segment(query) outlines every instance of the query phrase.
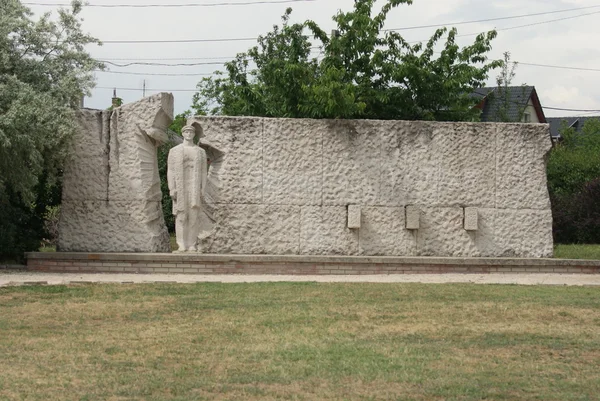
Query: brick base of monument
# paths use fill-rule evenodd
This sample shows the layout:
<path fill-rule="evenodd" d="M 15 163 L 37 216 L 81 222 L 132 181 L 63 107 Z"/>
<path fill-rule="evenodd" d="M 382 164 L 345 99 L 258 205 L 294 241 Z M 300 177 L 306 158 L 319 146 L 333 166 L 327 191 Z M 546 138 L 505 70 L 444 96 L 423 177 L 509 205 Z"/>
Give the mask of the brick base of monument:
<path fill-rule="evenodd" d="M 529 259 L 503 258 L 456 258 L 434 257 L 366 257 L 263 255 L 212 255 L 190 254 L 76 253 L 27 253 L 27 268 L 32 271 L 98 273 L 129 273 L 236 274 L 343 275 L 411 274 L 470 273 L 577 273 L 600 274 L 600 260 Z"/>

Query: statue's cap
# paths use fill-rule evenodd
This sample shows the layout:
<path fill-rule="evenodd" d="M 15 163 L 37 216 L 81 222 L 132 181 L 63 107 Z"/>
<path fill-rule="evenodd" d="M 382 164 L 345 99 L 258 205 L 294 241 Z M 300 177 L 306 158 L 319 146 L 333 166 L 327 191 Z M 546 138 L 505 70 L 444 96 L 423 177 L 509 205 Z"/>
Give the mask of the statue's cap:
<path fill-rule="evenodd" d="M 195 121 L 182 127 L 182 132 L 189 131 L 194 131 L 195 135 L 195 136 L 202 137 L 203 135 L 203 130 L 201 126 L 198 122 Z"/>

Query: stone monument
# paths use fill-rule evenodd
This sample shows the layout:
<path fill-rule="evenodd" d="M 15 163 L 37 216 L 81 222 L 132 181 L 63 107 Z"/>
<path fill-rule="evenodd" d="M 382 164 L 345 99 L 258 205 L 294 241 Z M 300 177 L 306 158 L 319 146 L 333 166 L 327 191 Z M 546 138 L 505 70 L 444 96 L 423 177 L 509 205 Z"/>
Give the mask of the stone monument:
<path fill-rule="evenodd" d="M 204 192 L 206 187 L 208 166 L 206 152 L 194 142 L 195 137 L 201 137 L 202 130 L 199 124 L 195 122 L 182 128 L 183 143 L 172 148 L 168 156 L 168 168 L 167 172 L 170 195 L 173 201 L 173 215 L 175 216 L 176 238 L 180 252 L 196 252 L 201 231 L 206 229 L 204 203 Z"/>
<path fill-rule="evenodd" d="M 209 167 L 207 205 L 214 228 L 200 240 L 200 252 L 214 254 L 235 254 L 381 256 L 525 257 L 549 257 L 553 254 L 552 217 L 546 181 L 545 159 L 552 145 L 547 124 L 449 123 L 414 121 L 332 120 L 288 119 L 242 117 L 197 117 L 193 120 L 202 125 L 204 137 L 200 145 L 218 158 Z"/>
<path fill-rule="evenodd" d="M 173 120 L 173 95 L 161 93 L 112 110 L 81 109 L 78 116 L 79 129 L 72 143 L 71 158 L 66 165 L 63 184 L 63 196 L 59 226 L 58 250 L 69 252 L 170 252 L 169 238 L 162 211 L 162 197 L 157 159 L 157 147 L 169 140 L 165 131 Z"/>
<path fill-rule="evenodd" d="M 209 254 L 489 257 L 539 258 L 553 256 L 552 217 L 547 187 L 545 161 L 551 146 L 548 124 L 449 123 L 412 121 L 278 119 L 247 117 L 194 117 L 184 129 L 184 143 L 172 149 L 168 162 L 169 186 L 176 218 L 177 243 L 182 251 Z M 169 237 L 163 220 L 156 148 L 167 139 L 165 132 L 173 117 L 173 96 L 160 94 L 108 111 L 82 109 L 79 118 L 80 130 L 73 143 L 73 156 L 65 170 L 58 250 L 62 251 L 91 252 L 170 252 Z"/>

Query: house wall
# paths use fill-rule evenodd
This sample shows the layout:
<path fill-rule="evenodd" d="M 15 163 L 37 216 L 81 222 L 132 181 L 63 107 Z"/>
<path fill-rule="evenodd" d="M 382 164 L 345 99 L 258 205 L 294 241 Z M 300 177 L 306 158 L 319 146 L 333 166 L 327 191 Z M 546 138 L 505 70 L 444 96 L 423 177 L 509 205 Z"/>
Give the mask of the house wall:
<path fill-rule="evenodd" d="M 531 99 L 529 99 L 527 106 L 524 111 L 524 113 L 529 113 L 530 117 L 530 123 L 540 123 L 537 112 Z M 523 116 L 522 122 L 525 122 L 525 118 Z"/>
<path fill-rule="evenodd" d="M 546 182 L 545 156 L 551 147 L 547 125 L 516 124 L 411 122 L 406 121 L 332 120 L 196 117 L 206 135 L 200 142 L 211 159 L 206 210 L 214 224 L 201 242 L 201 252 L 219 254 L 257 254 L 431 256 L 547 257 L 552 255 L 552 219 Z"/>

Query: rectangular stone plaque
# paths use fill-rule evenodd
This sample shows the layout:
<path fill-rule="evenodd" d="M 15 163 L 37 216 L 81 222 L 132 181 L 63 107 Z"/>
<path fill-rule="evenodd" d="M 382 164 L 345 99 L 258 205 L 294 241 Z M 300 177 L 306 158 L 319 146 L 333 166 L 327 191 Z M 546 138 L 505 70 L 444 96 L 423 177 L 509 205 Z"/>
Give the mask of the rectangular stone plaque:
<path fill-rule="evenodd" d="M 348 228 L 353 229 L 357 229 L 361 228 L 361 207 L 358 205 L 349 205 L 348 208 Z"/>
<path fill-rule="evenodd" d="M 474 231 L 478 230 L 478 209 L 473 207 L 468 207 L 464 208 L 464 229 L 468 231 Z"/>
<path fill-rule="evenodd" d="M 411 230 L 418 230 L 420 227 L 420 210 L 418 207 L 414 206 L 407 206 L 406 209 L 406 229 Z"/>

